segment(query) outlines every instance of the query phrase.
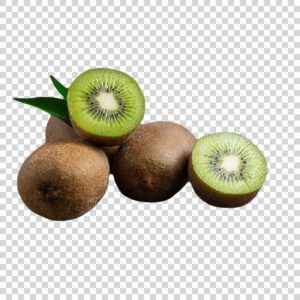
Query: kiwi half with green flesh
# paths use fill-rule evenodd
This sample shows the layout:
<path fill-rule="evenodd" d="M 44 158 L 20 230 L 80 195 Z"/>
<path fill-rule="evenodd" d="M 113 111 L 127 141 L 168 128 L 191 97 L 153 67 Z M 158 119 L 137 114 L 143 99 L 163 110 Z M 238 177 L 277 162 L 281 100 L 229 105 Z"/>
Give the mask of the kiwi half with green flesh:
<path fill-rule="evenodd" d="M 140 123 L 144 115 L 145 107 L 145 102 L 143 94 L 136 81 L 128 75 L 120 71 L 109 69 L 102 68 L 88 70 L 77 77 L 70 86 L 67 97 L 68 110 L 73 127 L 77 134 L 85 140 L 109 146 L 121 144 L 126 138 Z"/>
<path fill-rule="evenodd" d="M 18 177 L 18 190 L 21 197 L 25 204 L 34 212 L 49 219 L 56 220 L 67 220 L 76 218 L 82 215 L 94 207 L 100 200 L 106 191 L 109 177 L 109 165 L 107 157 L 102 150 L 87 144 L 71 141 L 58 141 L 45 144 L 34 152 L 26 159 L 21 168 Z"/>
<path fill-rule="evenodd" d="M 115 156 L 112 165 L 112 171 L 117 185 L 122 193 L 129 198 L 140 201 L 151 202 L 155 202 L 167 200 L 180 190 L 187 183 L 187 173 L 188 161 L 192 151 L 195 142 L 195 138 L 187 129 L 180 125 L 172 122 L 153 122 L 138 127 L 120 147 L 119 151 Z"/>
<path fill-rule="evenodd" d="M 46 143 L 52 142 L 60 140 L 74 140 L 79 142 L 80 141 L 84 142 L 83 141 L 76 133 L 73 128 L 61 120 L 53 116 L 51 116 L 47 124 L 46 129 Z M 114 156 L 117 152 L 119 148 L 119 144 L 115 146 L 101 146 L 101 148 L 105 153 L 110 161 L 112 160 Z"/>
<path fill-rule="evenodd" d="M 246 204 L 254 198 L 262 186 L 265 180 L 267 172 L 267 165 L 266 160 L 262 152 L 248 139 L 238 134 L 232 133 L 218 133 L 204 136 L 196 142 L 195 146 L 189 161 L 189 179 L 195 191 L 200 198 L 209 204 L 219 207 L 238 207 Z"/>

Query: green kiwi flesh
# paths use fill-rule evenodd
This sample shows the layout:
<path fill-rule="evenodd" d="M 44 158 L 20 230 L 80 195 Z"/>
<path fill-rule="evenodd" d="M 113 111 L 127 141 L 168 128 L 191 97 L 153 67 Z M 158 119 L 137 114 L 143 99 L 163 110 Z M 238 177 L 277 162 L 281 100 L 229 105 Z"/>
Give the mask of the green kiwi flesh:
<path fill-rule="evenodd" d="M 67 99 L 68 109 L 73 128 L 79 136 L 89 141 L 109 146 L 121 144 L 127 137 L 140 123 L 144 115 L 145 107 L 145 102 L 143 94 L 136 81 L 128 75 L 117 70 L 101 68 L 97 69 L 92 69 L 85 72 L 80 75 L 74 80 L 69 89 Z"/>
<path fill-rule="evenodd" d="M 180 125 L 173 122 L 162 122 L 164 121 L 145 124 L 138 127 L 121 146 L 119 152 L 115 155 L 112 167 L 112 171 L 117 185 L 122 193 L 129 198 L 140 201 L 151 202 L 155 202 L 167 200 L 180 190 L 187 183 L 187 173 L 188 161 L 192 151 L 195 142 L 195 138 L 187 129 Z"/>
<path fill-rule="evenodd" d="M 109 177 L 109 165 L 107 157 L 102 150 L 90 145 L 73 141 L 56 141 L 58 142 L 47 143 L 35 151 L 26 159 L 21 168 L 18 177 L 18 190 L 21 197 L 27 207 L 37 214 L 52 220 L 67 220 L 76 218 L 82 215 L 94 207 L 100 200 L 106 191 Z"/>
<path fill-rule="evenodd" d="M 189 179 L 195 191 L 200 198 L 209 204 L 219 207 L 238 207 L 246 204 L 254 198 L 262 186 L 265 180 L 267 172 L 267 165 L 266 160 L 262 152 L 248 139 L 238 134 L 232 133 L 217 133 L 204 136 L 196 142 L 191 156 L 189 162 Z"/>

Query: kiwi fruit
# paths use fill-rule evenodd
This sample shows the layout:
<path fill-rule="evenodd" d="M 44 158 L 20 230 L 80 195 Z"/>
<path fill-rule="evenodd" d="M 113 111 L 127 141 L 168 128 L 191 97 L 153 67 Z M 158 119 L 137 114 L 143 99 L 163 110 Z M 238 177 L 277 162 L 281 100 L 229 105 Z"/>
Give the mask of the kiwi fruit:
<path fill-rule="evenodd" d="M 53 116 L 51 116 L 47 124 L 46 129 L 46 143 L 52 142 L 60 140 L 71 140 L 80 141 L 84 142 L 76 133 L 73 128 L 61 120 Z M 114 156 L 117 152 L 119 148 L 119 144 L 115 146 L 102 146 L 101 148 L 105 153 L 110 161 L 112 160 Z"/>
<path fill-rule="evenodd" d="M 53 220 L 67 220 L 76 218 L 82 215 L 94 207 L 102 197 L 107 189 L 109 174 L 109 165 L 107 157 L 102 150 L 88 144 L 65 140 L 47 143 L 35 151 L 26 159 L 21 168 L 18 177 L 18 191 L 25 204 L 34 212 L 46 218 Z"/>
<path fill-rule="evenodd" d="M 53 142 L 59 140 L 79 140 L 79 138 L 71 126 L 67 125 L 66 123 L 59 119 L 53 116 L 51 116 L 47 124 L 46 129 L 46 143 Z"/>
<path fill-rule="evenodd" d="M 237 207 L 245 205 L 254 198 L 262 186 L 265 180 L 267 172 L 267 165 L 266 160 L 262 152 L 248 139 L 238 134 L 232 133 L 217 133 L 204 136 L 197 141 L 195 145 L 189 161 L 189 179 L 197 195 L 208 204 L 219 207 Z"/>
<path fill-rule="evenodd" d="M 180 125 L 173 122 L 160 121 L 146 124 L 138 127 L 121 146 L 113 161 L 112 170 L 117 186 L 124 195 L 135 200 L 149 202 L 156 202 L 169 199 L 183 187 L 187 181 L 187 171 L 188 161 L 192 151 L 195 142 L 195 138 L 187 129 Z"/>
<path fill-rule="evenodd" d="M 67 100 L 68 109 L 73 128 L 77 134 L 85 140 L 103 145 L 111 146 L 121 144 L 127 137 L 140 123 L 144 115 L 145 107 L 145 100 L 142 92 L 136 81 L 128 75 L 120 71 L 103 68 L 89 70 L 78 76 L 72 83 L 68 91 Z"/>

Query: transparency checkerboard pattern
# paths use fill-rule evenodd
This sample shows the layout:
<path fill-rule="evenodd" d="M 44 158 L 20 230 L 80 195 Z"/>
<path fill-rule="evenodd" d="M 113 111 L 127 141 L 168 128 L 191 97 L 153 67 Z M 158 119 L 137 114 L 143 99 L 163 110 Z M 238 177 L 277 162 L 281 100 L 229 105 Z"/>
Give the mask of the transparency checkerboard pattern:
<path fill-rule="evenodd" d="M 181 4 L 172 1 L 163 5 L 154 1 L 73 1 L 67 5 L 63 2 L 15 1 L 1 1 L 0 10 L 0 101 L 1 173 L 0 248 L 0 294 L 9 298 L 57 298 L 73 299 L 97 295 L 134 298 L 176 298 L 193 295 L 197 298 L 214 299 L 300 299 L 300 241 L 299 137 L 300 127 L 299 58 L 299 23 L 300 1 L 187 1 Z M 17 192 L 16 181 L 19 168 L 26 157 L 43 143 L 48 116 L 44 113 L 12 101 L 12 96 L 59 96 L 51 85 L 48 74 L 53 74 L 68 86 L 80 72 L 90 68 L 103 66 L 122 70 L 137 79 L 146 97 L 145 122 L 160 120 L 173 120 L 187 127 L 198 137 L 214 132 L 232 131 L 244 134 L 262 149 L 267 158 L 269 171 L 265 185 L 253 202 L 244 207 L 236 209 L 221 209 L 208 206 L 199 199 L 188 184 L 174 197 L 167 202 L 152 204 L 135 202 L 120 194 L 111 176 L 107 194 L 94 209 L 79 219 L 67 222 L 52 222 L 35 215 L 25 207 Z"/>

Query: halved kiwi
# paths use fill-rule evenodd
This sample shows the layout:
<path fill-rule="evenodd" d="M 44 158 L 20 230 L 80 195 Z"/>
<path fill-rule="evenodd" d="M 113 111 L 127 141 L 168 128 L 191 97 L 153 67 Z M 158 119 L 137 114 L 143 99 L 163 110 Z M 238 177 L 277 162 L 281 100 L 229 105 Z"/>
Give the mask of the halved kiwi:
<path fill-rule="evenodd" d="M 265 180 L 267 172 L 267 165 L 266 160 L 262 152 L 248 139 L 238 134 L 232 133 L 218 133 L 204 136 L 196 142 L 195 146 L 189 161 L 189 179 L 195 191 L 201 199 L 212 205 L 219 207 L 238 207 L 247 203 L 253 199 L 262 186 Z"/>
<path fill-rule="evenodd" d="M 122 143 L 126 138 L 140 123 L 143 117 L 145 109 L 145 102 L 143 94 L 136 81 L 128 75 L 117 70 L 101 68 L 97 69 L 92 69 L 85 72 L 78 76 L 73 82 L 68 90 L 67 101 L 70 118 L 74 129 L 78 135 L 89 141 L 98 143 L 104 145 L 116 145 Z"/>
<path fill-rule="evenodd" d="M 58 142 L 47 143 L 35 151 L 26 159 L 21 168 L 18 177 L 18 191 L 25 204 L 34 212 L 49 219 L 56 220 L 67 220 L 79 217 L 94 207 L 103 196 L 107 188 L 109 173 L 109 165 L 107 157 L 102 150 L 87 144 L 71 141 L 56 141 Z"/>

